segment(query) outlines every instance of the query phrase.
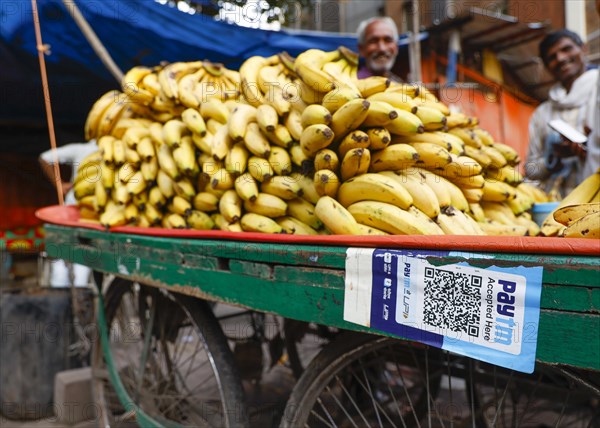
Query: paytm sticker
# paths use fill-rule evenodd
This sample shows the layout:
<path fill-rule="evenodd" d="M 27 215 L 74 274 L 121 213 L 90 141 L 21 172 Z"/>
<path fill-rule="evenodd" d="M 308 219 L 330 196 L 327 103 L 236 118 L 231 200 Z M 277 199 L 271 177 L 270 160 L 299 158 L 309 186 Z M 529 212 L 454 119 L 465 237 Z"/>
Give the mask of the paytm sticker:
<path fill-rule="evenodd" d="M 360 253 L 362 257 L 354 258 L 355 267 L 360 265 L 363 279 L 370 278 L 370 284 L 364 284 L 353 277 L 352 273 L 346 269 L 346 282 L 351 281 L 355 288 L 365 287 L 361 296 L 364 299 L 366 289 L 370 291 L 370 299 L 361 300 L 363 306 L 369 306 L 369 310 L 362 310 L 363 315 L 370 314 L 368 326 L 487 362 L 525 372 L 532 372 L 534 368 L 541 292 L 542 268 L 517 266 L 511 268 L 501 267 L 478 268 L 465 263 L 442 265 L 431 265 L 426 258 L 434 256 L 438 261 L 448 254 L 441 252 L 386 250 L 375 250 L 367 254 L 363 249 Z M 344 311 L 344 318 L 352 323 L 352 313 Z M 349 249 L 347 254 L 359 254 Z M 527 335 L 524 341 L 524 332 L 527 327 Z"/>

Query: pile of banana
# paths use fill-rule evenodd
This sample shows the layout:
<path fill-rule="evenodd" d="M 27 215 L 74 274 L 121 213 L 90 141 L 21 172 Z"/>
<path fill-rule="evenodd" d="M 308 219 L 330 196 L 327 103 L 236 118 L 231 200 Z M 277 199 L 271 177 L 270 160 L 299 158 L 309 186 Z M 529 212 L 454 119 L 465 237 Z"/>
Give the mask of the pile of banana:
<path fill-rule="evenodd" d="M 213 97 L 222 101 L 239 99 L 240 77 L 237 71 L 230 70 L 219 64 L 206 61 L 177 62 L 155 67 L 135 66 L 125 74 L 121 83 L 121 91 L 110 91 L 98 99 L 89 112 L 84 128 L 84 132 L 86 140 L 108 135 L 119 120 L 134 117 L 140 117 L 163 123 L 175 118 L 179 118 L 186 108 L 198 109 L 200 105 Z M 125 127 L 128 122 L 123 122 L 120 127 Z"/>
<path fill-rule="evenodd" d="M 541 230 L 545 236 L 553 236 L 587 238 L 600 238 L 600 168 L 596 173 L 587 178 L 574 189 L 563 199 L 555 210 L 544 220 Z"/>
<path fill-rule="evenodd" d="M 519 156 L 510 146 L 496 141 L 479 125 L 476 118 L 453 112 L 423 86 L 393 83 L 381 76 L 357 80 L 358 56 L 344 47 L 331 52 L 309 49 L 295 59 L 284 53 L 270 57 L 252 56 L 236 72 L 206 61 L 175 63 L 155 68 L 135 67 L 125 75 L 121 91 L 112 91 L 102 96 L 92 107 L 85 125 L 86 137 L 97 139 L 99 150 L 80 164 L 75 191 L 82 217 L 109 226 L 131 224 L 148 227 L 210 229 L 305 234 L 380 234 L 536 235 L 541 231 L 529 214 L 532 204 L 549 200 L 546 195 L 524 181 L 518 170 Z"/>

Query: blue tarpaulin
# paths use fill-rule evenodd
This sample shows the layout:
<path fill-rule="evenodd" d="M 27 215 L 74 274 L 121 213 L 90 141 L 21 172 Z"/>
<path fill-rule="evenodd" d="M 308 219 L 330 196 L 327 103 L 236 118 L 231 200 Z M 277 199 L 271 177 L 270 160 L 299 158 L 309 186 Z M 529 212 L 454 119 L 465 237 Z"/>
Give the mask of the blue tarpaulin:
<path fill-rule="evenodd" d="M 356 38 L 352 35 L 292 30 L 270 31 L 243 27 L 218 21 L 204 15 L 183 13 L 172 7 L 149 0 L 77 0 L 75 3 L 118 66 L 124 72 L 136 65 L 156 65 L 163 61 L 187 61 L 207 59 L 235 69 L 247 58 L 253 55 L 266 56 L 285 51 L 294 56 L 309 48 L 333 50 L 342 45 L 356 51 Z M 50 92 L 55 118 L 58 125 L 82 125 L 93 102 L 104 92 L 119 85 L 101 62 L 61 1 L 55 0 L 38 0 L 38 6 L 43 42 L 50 45 L 51 53 L 46 59 L 50 84 Z M 14 0 L 0 3 L 0 81 L 3 103 L 0 103 L 0 123 L 44 123 L 45 115 L 30 0 Z M 401 37 L 401 44 L 407 44 L 407 37 Z"/>

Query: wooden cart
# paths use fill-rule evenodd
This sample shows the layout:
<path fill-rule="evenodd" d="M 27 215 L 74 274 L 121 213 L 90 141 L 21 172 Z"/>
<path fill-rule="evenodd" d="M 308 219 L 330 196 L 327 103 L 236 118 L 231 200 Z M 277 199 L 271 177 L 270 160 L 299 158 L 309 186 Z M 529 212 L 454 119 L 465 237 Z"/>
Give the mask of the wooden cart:
<path fill-rule="evenodd" d="M 586 246 L 588 255 L 533 254 L 539 239 L 517 241 L 499 241 L 494 250 L 485 251 L 480 241 L 461 240 L 460 249 L 471 251 L 469 263 L 474 266 L 540 266 L 544 267 L 535 374 L 523 375 L 411 342 L 386 338 L 383 334 L 343 320 L 346 251 L 351 240 L 317 244 L 267 236 L 262 242 L 210 238 L 210 234 L 199 239 L 166 236 L 135 234 L 128 227 L 116 233 L 90 228 L 47 224 L 46 249 L 48 255 L 93 267 L 99 282 L 109 273 L 117 278 L 110 288 L 114 291 L 99 298 L 98 322 L 104 357 L 95 366 L 105 365 L 123 408 L 121 412 L 135 413 L 140 426 L 214 425 L 245 426 L 249 423 L 241 404 L 230 401 L 244 399 L 225 340 L 213 340 L 215 333 L 206 326 L 216 321 L 193 313 L 211 312 L 206 302 L 220 302 L 345 331 L 380 333 L 333 340 L 306 370 L 292 394 L 282 425 L 336 426 L 332 419 L 359 420 L 362 425 L 411 426 L 410 420 L 419 420 L 422 426 L 538 426 L 549 410 L 540 410 L 545 399 L 558 415 L 552 426 L 598 426 L 600 411 L 600 260 L 594 244 Z M 185 351 L 190 336 L 189 325 L 200 331 L 200 345 L 208 346 L 207 359 L 212 365 L 223 408 L 200 420 L 178 419 L 177 413 L 188 412 L 170 402 L 156 403 L 158 392 L 166 396 L 189 376 L 185 374 L 166 379 L 174 361 L 162 362 L 150 353 L 173 342 L 185 363 L 201 346 Z M 114 321 L 127 310 L 127 305 L 135 307 L 137 349 L 114 350 L 110 342 L 128 343 L 126 328 Z M 426 237 L 419 240 L 389 241 L 389 245 L 441 249 L 452 241 L 437 242 Z M 381 381 L 381 372 L 395 373 L 400 380 L 376 394 L 369 381 L 371 374 Z M 346 375 L 358 379 L 359 389 L 372 400 L 361 399 L 340 383 Z M 186 318 L 178 324 L 182 339 L 156 332 L 171 328 L 172 318 Z M 380 361 L 376 368 L 361 366 L 361 376 L 347 370 L 364 361 Z M 120 351 L 135 356 L 137 362 L 126 364 L 117 362 Z M 153 395 L 154 402 L 142 393 L 158 384 L 165 386 Z M 440 264 L 457 263 L 457 258 L 446 256 L 429 262 Z M 132 296 L 125 306 L 124 292 L 115 289 L 128 290 Z M 154 375 L 141 374 L 148 365 L 153 366 Z M 460 407 L 454 403 L 460 393 L 466 395 Z M 522 412 L 536 407 L 533 419 Z M 373 402 L 370 410 L 362 410 L 362 402 Z M 188 396 L 196 394 L 199 389 L 186 389 Z M 344 398 L 337 400 L 334 392 L 340 390 Z M 184 309 L 173 316 L 175 306 Z M 399 419 L 390 416 L 392 406 Z M 102 386 L 95 392 L 102 397 Z M 370 245 L 359 239 L 358 245 Z M 327 405 L 338 410 L 328 412 Z"/>

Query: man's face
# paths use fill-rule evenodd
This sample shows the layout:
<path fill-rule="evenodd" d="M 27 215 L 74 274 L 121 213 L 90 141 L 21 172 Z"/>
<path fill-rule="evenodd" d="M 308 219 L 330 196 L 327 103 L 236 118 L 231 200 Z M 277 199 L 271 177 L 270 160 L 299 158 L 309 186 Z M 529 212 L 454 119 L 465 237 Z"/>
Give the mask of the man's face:
<path fill-rule="evenodd" d="M 394 39 L 393 31 L 383 22 L 379 21 L 375 21 L 366 28 L 365 35 L 365 40 L 364 44 L 359 46 L 359 53 L 365 60 L 368 69 L 378 75 L 383 75 L 390 71 L 394 64 L 398 51 L 397 43 Z"/>
<path fill-rule="evenodd" d="M 573 81 L 585 71 L 584 54 L 584 50 L 568 37 L 563 37 L 549 49 L 545 57 L 546 67 L 556 80 L 562 83 L 565 87 L 569 88 Z"/>

